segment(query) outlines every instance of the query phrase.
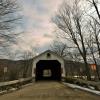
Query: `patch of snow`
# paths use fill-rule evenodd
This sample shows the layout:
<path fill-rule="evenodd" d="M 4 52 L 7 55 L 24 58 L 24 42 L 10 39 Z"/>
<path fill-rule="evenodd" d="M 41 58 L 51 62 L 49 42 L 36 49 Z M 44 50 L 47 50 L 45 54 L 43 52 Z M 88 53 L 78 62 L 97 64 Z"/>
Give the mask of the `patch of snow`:
<path fill-rule="evenodd" d="M 23 85 L 22 88 L 29 86 L 30 86 L 34 83 L 30 83 Z"/>
<path fill-rule="evenodd" d="M 0 91 L 0 94 L 4 94 L 7 93 L 7 90 L 3 90 L 5 91 Z"/>
<path fill-rule="evenodd" d="M 84 87 L 73 84 L 63 82 L 63 84 L 75 89 L 78 89 L 86 91 L 92 93 L 99 95 L 100 95 L 100 91 L 95 90 L 87 88 L 84 88 Z"/>
<path fill-rule="evenodd" d="M 88 86 L 90 89 L 95 90 L 95 87 L 92 86 Z"/>
<path fill-rule="evenodd" d="M 8 91 L 13 91 L 17 90 L 17 88 L 12 88 Z"/>

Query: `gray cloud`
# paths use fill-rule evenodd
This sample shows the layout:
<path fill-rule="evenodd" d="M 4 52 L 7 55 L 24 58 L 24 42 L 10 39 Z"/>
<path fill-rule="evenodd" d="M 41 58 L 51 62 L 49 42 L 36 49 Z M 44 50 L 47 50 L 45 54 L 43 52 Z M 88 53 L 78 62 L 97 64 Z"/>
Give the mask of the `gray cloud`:
<path fill-rule="evenodd" d="M 51 21 L 51 17 L 54 15 L 57 10 L 57 9 L 63 0 L 22 0 L 23 2 L 23 13 L 26 19 L 25 26 L 26 28 L 24 29 L 28 32 L 31 32 L 33 34 L 33 38 L 34 36 L 38 38 L 35 39 L 38 39 L 43 38 L 41 39 L 41 44 L 42 43 L 44 43 L 40 45 L 45 45 L 45 43 L 43 42 L 42 41 L 47 40 L 46 38 L 49 38 L 44 36 L 46 34 L 50 36 L 52 35 L 52 30 L 53 32 L 54 25 Z M 32 37 L 31 35 L 30 39 Z"/>

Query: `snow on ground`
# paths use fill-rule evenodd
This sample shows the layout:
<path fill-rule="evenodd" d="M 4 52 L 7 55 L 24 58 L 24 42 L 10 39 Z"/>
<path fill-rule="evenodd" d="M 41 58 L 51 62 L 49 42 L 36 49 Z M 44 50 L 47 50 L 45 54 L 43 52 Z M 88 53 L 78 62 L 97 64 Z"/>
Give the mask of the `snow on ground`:
<path fill-rule="evenodd" d="M 69 86 L 69 87 L 82 90 L 92 93 L 99 95 L 100 95 L 100 91 L 95 90 L 87 88 L 81 86 L 75 85 L 77 84 L 72 84 L 63 82 L 63 84 Z"/>

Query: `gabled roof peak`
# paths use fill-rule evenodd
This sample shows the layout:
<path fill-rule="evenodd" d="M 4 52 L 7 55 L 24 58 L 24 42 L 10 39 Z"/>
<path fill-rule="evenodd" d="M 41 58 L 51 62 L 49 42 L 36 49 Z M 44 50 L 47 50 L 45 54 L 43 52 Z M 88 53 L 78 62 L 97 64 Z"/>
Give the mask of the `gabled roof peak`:
<path fill-rule="evenodd" d="M 33 58 L 34 59 L 46 53 L 50 53 L 54 55 L 59 57 L 64 60 L 64 58 L 59 55 L 51 50 L 47 50 L 43 52 Z"/>

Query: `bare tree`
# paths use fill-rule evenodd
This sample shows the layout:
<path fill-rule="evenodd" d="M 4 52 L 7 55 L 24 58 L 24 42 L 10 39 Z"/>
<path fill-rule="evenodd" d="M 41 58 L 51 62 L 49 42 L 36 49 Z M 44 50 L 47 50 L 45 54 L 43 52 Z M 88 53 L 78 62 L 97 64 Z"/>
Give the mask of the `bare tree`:
<path fill-rule="evenodd" d="M 59 55 L 63 57 L 66 57 L 67 55 L 66 51 L 67 52 L 66 50 L 67 48 L 67 45 L 64 43 L 56 41 L 55 40 L 51 46 L 51 50 Z"/>
<path fill-rule="evenodd" d="M 85 0 L 88 1 L 92 8 L 94 9 L 92 14 L 89 14 L 90 17 L 89 20 L 87 27 L 88 31 L 87 32 L 89 33 L 88 42 L 87 41 L 88 48 L 89 48 L 92 55 L 92 57 L 96 66 L 96 70 L 98 78 L 100 79 L 99 70 L 98 66 L 97 57 L 99 57 L 100 59 L 100 39 L 99 34 L 100 36 L 100 17 L 99 6 L 98 6 L 99 4 L 99 0 Z M 97 53 L 98 53 L 98 56 L 97 54 L 95 58 L 95 54 Z M 95 11 L 96 13 L 94 13 Z M 94 49 L 95 47 L 95 51 Z M 96 15 L 97 14 L 97 17 Z"/>
<path fill-rule="evenodd" d="M 94 7 L 98 17 L 99 19 L 99 23 L 100 21 L 100 14 L 98 6 L 98 2 L 100 1 L 96 0 L 85 0 L 87 1 Z M 94 19 L 95 19 L 95 18 L 94 17 Z"/>
<path fill-rule="evenodd" d="M 79 52 L 83 59 L 85 64 L 87 79 L 90 80 L 91 80 L 90 70 L 87 62 L 87 53 L 84 42 L 84 33 L 83 35 L 84 30 L 84 26 L 83 17 L 84 19 L 83 14 L 83 10 L 82 12 L 80 5 L 79 7 L 80 3 L 80 0 L 73 0 L 72 2 L 74 3 L 70 4 L 68 2 L 64 2 L 59 11 L 57 15 L 56 13 L 55 19 L 54 17 L 53 21 L 57 26 L 58 28 L 62 30 L 66 35 L 67 33 L 68 38 L 69 36 L 70 38 L 77 47 L 79 51 Z"/>
<path fill-rule="evenodd" d="M 89 36 L 86 40 L 87 48 L 88 48 L 90 52 L 89 51 L 89 55 L 92 55 L 93 60 L 95 65 L 96 65 L 96 75 L 99 80 L 100 78 L 99 71 L 98 64 L 96 60 L 95 54 L 96 50 L 95 49 L 94 43 L 93 39 L 94 41 L 93 37 L 94 38 L 92 34 L 89 34 Z"/>
<path fill-rule="evenodd" d="M 51 50 L 62 57 L 66 60 L 74 61 L 78 61 L 77 62 L 81 60 L 80 57 L 80 56 L 79 52 L 78 52 L 76 47 L 70 46 L 69 46 L 64 42 L 60 41 L 56 39 L 56 41 L 55 39 L 51 45 Z"/>
<path fill-rule="evenodd" d="M 0 46 L 4 47 L 9 45 L 11 43 L 15 43 L 16 41 L 16 36 L 19 34 L 14 31 L 16 28 L 17 22 L 19 18 L 20 20 L 21 16 L 17 15 L 19 14 L 17 13 L 19 8 L 16 0 L 0 0 Z"/>
<path fill-rule="evenodd" d="M 91 20 L 89 24 L 93 31 L 95 39 L 95 43 L 97 44 L 98 54 L 99 52 L 99 59 L 100 57 L 100 43 L 99 39 L 100 27 L 100 17 L 99 6 L 98 8 L 99 1 L 97 0 L 87 0 L 90 4 L 90 6 L 91 4 L 93 8 L 94 8 L 97 15 L 97 18 L 95 14 L 95 18 L 92 14 L 91 16 L 90 14 Z"/>
<path fill-rule="evenodd" d="M 30 59 L 32 59 L 32 53 L 28 51 L 25 51 L 21 57 L 23 58 L 24 62 L 23 75 L 24 79 L 25 78 L 27 77 L 27 73 L 30 68 L 29 68 L 31 65 Z"/>
<path fill-rule="evenodd" d="M 100 43 L 99 39 L 100 27 L 99 29 L 100 25 L 97 23 L 98 22 L 93 19 L 91 19 L 88 24 L 88 30 L 90 31 L 88 31 L 90 35 L 93 35 L 93 40 L 92 38 L 93 43 L 97 45 L 97 48 L 99 56 L 100 58 Z"/>

